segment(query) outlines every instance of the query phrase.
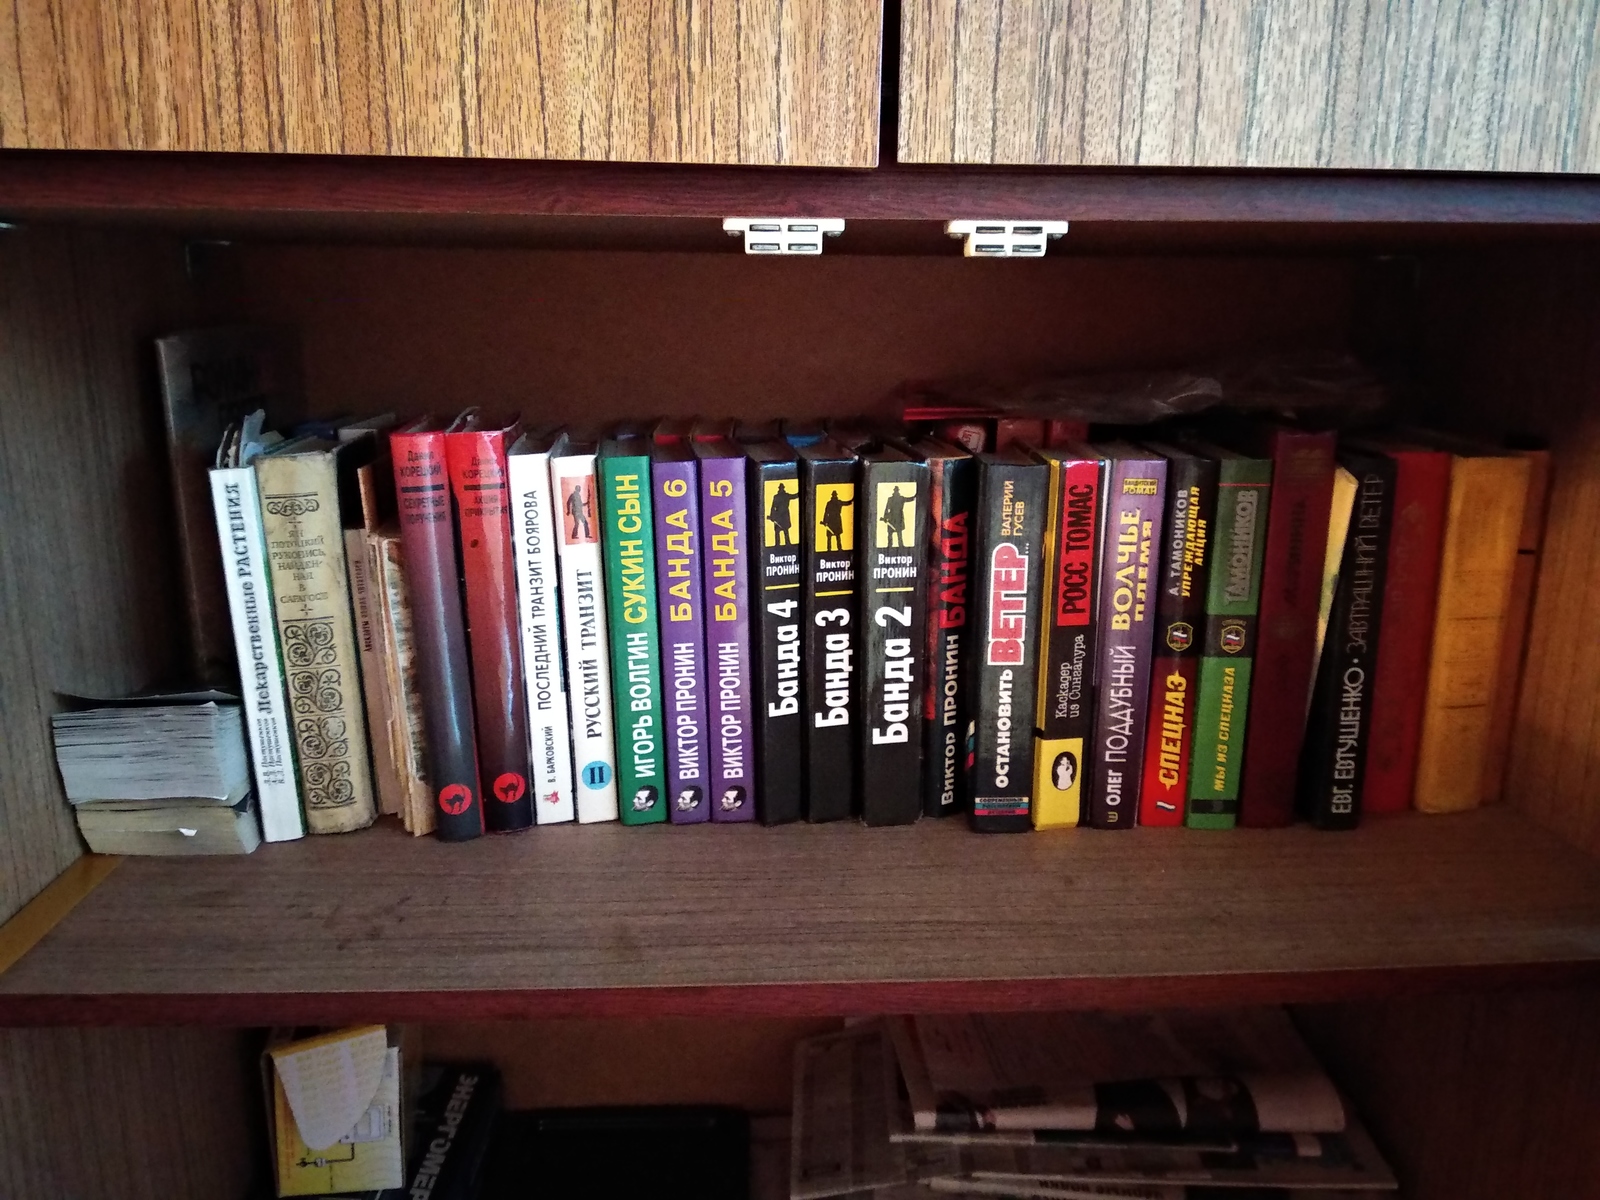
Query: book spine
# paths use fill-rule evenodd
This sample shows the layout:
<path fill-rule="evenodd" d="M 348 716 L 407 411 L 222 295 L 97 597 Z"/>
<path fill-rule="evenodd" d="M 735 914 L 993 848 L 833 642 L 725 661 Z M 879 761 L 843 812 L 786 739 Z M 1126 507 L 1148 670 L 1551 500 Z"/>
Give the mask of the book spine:
<path fill-rule="evenodd" d="M 1275 435 L 1272 453 L 1273 469 L 1258 620 L 1259 637 L 1252 669 L 1253 705 L 1247 721 L 1238 798 L 1237 823 L 1249 827 L 1278 827 L 1291 821 L 1298 762 L 1311 679 L 1334 470 L 1335 434 L 1284 430 Z"/>
<path fill-rule="evenodd" d="M 858 585 L 862 617 L 861 726 L 858 736 L 858 774 L 862 819 L 871 826 L 915 822 L 922 809 L 922 669 L 920 650 L 925 636 L 924 533 L 928 510 L 928 468 L 923 462 L 867 460 L 862 464 L 862 501 L 857 518 L 857 541 L 864 546 L 863 567 Z"/>
<path fill-rule="evenodd" d="M 264 838 L 272 842 L 299 839 L 306 829 L 296 782 L 282 658 L 272 610 L 271 591 L 256 476 L 252 467 L 212 469 L 210 481 L 239 671 L 245 719 Z"/>
<path fill-rule="evenodd" d="M 312 833 L 345 832 L 370 825 L 376 816 L 368 760 L 366 728 L 359 686 L 359 661 L 351 612 L 335 466 L 331 455 L 266 457 L 256 464 L 276 620 L 285 662 L 288 700 L 307 824 Z"/>
<path fill-rule="evenodd" d="M 1410 809 L 1420 740 L 1450 484 L 1450 455 L 1444 451 L 1401 450 L 1391 452 L 1396 470 L 1389 556 L 1383 594 L 1384 619 L 1378 646 L 1379 669 L 1374 677 L 1363 798 L 1364 814 L 1398 813 Z"/>
<path fill-rule="evenodd" d="M 575 816 L 570 742 L 571 732 L 567 690 L 561 650 L 560 603 L 555 545 L 555 518 L 550 486 L 549 455 L 542 452 L 508 455 L 507 473 L 513 508 L 513 545 L 522 640 L 521 647 L 531 752 L 531 778 L 536 824 L 571 822 Z"/>
<path fill-rule="evenodd" d="M 612 684 L 616 705 L 618 777 L 621 821 L 626 825 L 657 823 L 667 820 L 665 757 L 653 518 L 651 500 L 650 460 L 647 455 L 605 453 L 598 460 L 606 564 L 608 623 L 611 630 Z"/>
<path fill-rule="evenodd" d="M 404 827 L 416 837 L 435 832 L 436 820 L 427 762 L 427 743 L 414 622 L 408 588 L 404 576 L 404 553 L 399 533 L 374 534 L 373 547 L 377 559 L 375 577 L 381 580 L 385 596 L 385 638 L 389 695 L 388 710 L 392 721 L 391 742 L 395 756 L 395 768 L 402 787 L 402 816 Z"/>
<path fill-rule="evenodd" d="M 370 766 L 378 809 L 381 813 L 391 814 L 399 812 L 399 784 L 392 768 L 392 756 L 383 683 L 379 607 L 381 600 L 372 580 L 367 556 L 367 531 L 362 528 L 345 528 L 344 549 L 350 589 L 370 747 Z"/>
<path fill-rule="evenodd" d="M 602 561 L 594 454 L 580 454 L 551 459 L 552 489 L 559 523 L 558 554 L 561 576 L 561 612 L 567 670 L 572 696 L 571 713 L 576 812 L 580 824 L 614 820 L 619 817 L 611 685 L 609 670 L 609 634 L 604 602 L 605 581 Z"/>
<path fill-rule="evenodd" d="M 474 696 L 478 752 L 486 830 L 503 833 L 529 827 L 535 823 L 529 781 L 531 770 L 525 695 L 523 688 L 514 566 L 512 562 L 510 494 L 507 484 L 504 433 L 498 430 L 472 430 L 445 435 L 448 470 L 456 508 Z"/>
<path fill-rule="evenodd" d="M 435 826 L 440 840 L 457 841 L 478 837 L 484 830 L 471 686 L 444 435 L 436 433 L 392 434 L 391 441 L 406 584 L 414 625 L 419 689 L 422 695 L 428 782 L 432 791 Z"/>
<path fill-rule="evenodd" d="M 1041 623 L 1042 646 L 1038 696 L 1033 819 L 1035 828 L 1071 827 L 1080 824 L 1089 762 L 1085 751 L 1093 738 L 1096 637 L 1095 608 L 1104 466 L 1099 459 L 1065 460 L 1052 458 L 1047 507 L 1045 595 Z"/>
<path fill-rule="evenodd" d="M 978 462 L 970 457 L 930 460 L 930 517 L 929 521 L 926 644 L 927 681 L 924 687 L 924 816 L 950 816 L 967 808 L 967 731 L 970 720 L 967 687 L 969 671 L 970 566 Z"/>
<path fill-rule="evenodd" d="M 1171 460 L 1155 629 L 1149 719 L 1139 813 L 1140 825 L 1174 826 L 1183 824 L 1189 785 L 1190 752 L 1193 743 L 1201 636 L 1205 623 L 1206 589 L 1217 502 L 1217 462 L 1194 455 Z"/>
<path fill-rule="evenodd" d="M 1042 463 L 1012 463 L 981 459 L 978 510 L 981 519 L 976 557 L 981 581 L 972 649 L 974 657 L 972 676 L 976 690 L 974 760 L 970 778 L 972 828 L 982 832 L 1022 832 L 1032 827 L 1031 801 L 1034 778 L 1034 718 L 1037 706 L 1044 540 L 1050 468 Z"/>
<path fill-rule="evenodd" d="M 805 548 L 802 558 L 806 718 L 804 736 L 805 772 L 808 783 L 807 816 L 810 821 L 838 820 L 852 816 L 857 788 L 854 735 L 859 657 L 861 650 L 857 581 L 860 552 L 856 544 L 856 463 L 849 461 L 807 461 L 801 470 Z"/>
<path fill-rule="evenodd" d="M 1314 693 L 1301 764 L 1299 796 L 1300 811 L 1319 829 L 1353 830 L 1360 822 L 1373 693 L 1383 618 L 1383 584 L 1388 552 L 1395 479 L 1392 460 L 1362 456 L 1348 461 L 1358 489 L 1340 562 L 1339 575 Z"/>
<path fill-rule="evenodd" d="M 1457 457 L 1453 459 L 1451 487 L 1415 787 L 1415 807 L 1423 812 L 1443 812 L 1475 807 L 1481 800 L 1487 757 L 1488 724 L 1498 683 L 1498 665 L 1516 565 L 1518 543 L 1530 474 L 1530 463 L 1522 457 Z"/>
<path fill-rule="evenodd" d="M 1272 463 L 1265 459 L 1230 459 L 1223 462 L 1215 508 L 1214 547 L 1206 605 L 1206 615 L 1185 823 L 1194 828 L 1233 828 L 1237 819 L 1243 756 L 1239 735 L 1247 726 L 1272 480 Z"/>
<path fill-rule="evenodd" d="M 1164 459 L 1114 459 L 1106 492 L 1099 606 L 1102 615 L 1094 751 L 1090 782 L 1089 821 L 1094 828 L 1132 828 L 1137 818 L 1149 695 L 1156 594 L 1163 521 L 1167 464 Z"/>
<path fill-rule="evenodd" d="M 753 724 L 753 671 L 750 620 L 749 548 L 744 459 L 731 457 L 708 457 L 700 460 L 703 586 L 705 594 L 711 794 L 712 821 L 747 821 L 755 818 L 755 744 Z"/>
<path fill-rule="evenodd" d="M 665 683 L 667 785 L 672 823 L 698 823 L 710 820 L 710 768 L 708 759 L 705 636 L 702 579 L 699 563 L 701 534 L 697 464 L 694 460 L 654 461 L 652 475 L 658 569 L 657 575 Z"/>
<path fill-rule="evenodd" d="M 757 668 L 759 683 L 755 708 L 758 817 L 765 825 L 797 821 L 802 815 L 805 784 L 802 748 L 801 593 L 801 566 L 798 467 L 794 461 L 760 463 L 753 460 L 749 463 L 750 527 L 761 532 L 754 549 L 755 618 L 759 625 Z"/>

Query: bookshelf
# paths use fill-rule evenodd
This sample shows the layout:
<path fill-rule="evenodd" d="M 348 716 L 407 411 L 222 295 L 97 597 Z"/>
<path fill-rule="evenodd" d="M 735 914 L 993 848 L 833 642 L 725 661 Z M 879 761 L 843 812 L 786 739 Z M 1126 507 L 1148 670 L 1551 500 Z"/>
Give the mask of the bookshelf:
<path fill-rule="evenodd" d="M 172 1195 L 211 1196 L 252 1137 L 238 1030 L 278 1021 L 413 1020 L 447 1046 L 479 1027 L 539 1039 L 558 1018 L 629 1029 L 668 1018 L 702 1030 L 694 1054 L 716 1056 L 722 1028 L 792 1038 L 795 1024 L 894 1009 L 1293 1003 L 1419 1197 L 1592 1195 L 1600 1166 L 1574 1122 L 1600 1111 L 1600 1033 L 1600 806 L 1596 802 L 1600 600 L 1588 585 L 1600 560 L 1600 363 L 1595 360 L 1600 183 L 1588 179 L 1291 173 L 1146 173 L 895 166 L 857 171 L 287 157 L 0 153 L 0 248 L 0 584 L 0 699 L 7 739 L 0 770 L 0 913 L 10 917 L 81 856 L 51 760 L 46 721 L 58 691 L 130 689 L 159 675 L 181 638 L 147 338 L 190 324 L 245 318 L 289 320 L 306 330 L 314 411 L 407 411 L 537 393 L 540 416 L 633 415 L 646 394 L 665 412 L 832 413 L 869 406 L 901 378 L 980 371 L 1174 362 L 1264 343 L 1354 346 L 1401 363 L 1423 387 L 1407 400 L 1418 417 L 1491 434 L 1522 426 L 1554 439 L 1557 477 L 1504 802 L 1465 816 L 1375 821 L 1353 835 L 1150 832 L 979 838 L 953 826 L 678 830 L 562 829 L 453 847 L 379 831 L 266 848 L 239 862 L 121 861 L 0 977 L 0 1098 L 14 1079 L 68 1111 L 108 1078 L 138 1077 L 127 1121 L 182 1091 L 213 1096 L 210 1149 L 169 1181 Z M 721 216 L 765 208 L 843 216 L 853 224 L 817 263 L 753 263 L 719 230 Z M 1045 263 L 970 263 L 942 233 L 942 220 L 999 208 L 1074 222 Z M 99 1151 L 101 1195 L 152 1157 L 135 1132 Z M 0 1185 L 47 1195 L 46 1176 L 0 1152 Z M 605 1095 L 597 1065 L 586 1089 L 546 1079 L 541 1100 Z M 685 1094 L 669 1062 L 653 1062 L 655 1098 Z M 0 1100 L 0 1128 L 49 1129 L 35 1117 Z"/>

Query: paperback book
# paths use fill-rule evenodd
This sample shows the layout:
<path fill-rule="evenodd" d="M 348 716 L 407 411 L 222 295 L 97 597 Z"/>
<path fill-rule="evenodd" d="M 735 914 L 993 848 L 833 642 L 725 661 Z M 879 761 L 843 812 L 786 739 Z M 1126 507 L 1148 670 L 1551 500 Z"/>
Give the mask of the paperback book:
<path fill-rule="evenodd" d="M 802 556 L 802 611 L 804 634 L 804 696 L 806 707 L 803 747 L 808 793 L 806 817 L 813 822 L 846 819 L 854 813 L 858 773 L 854 741 L 858 701 L 858 677 L 862 647 L 857 586 L 862 550 L 857 546 L 857 457 L 830 439 L 806 442 L 799 448 L 803 530 L 806 542 Z"/>
<path fill-rule="evenodd" d="M 712 821 L 746 821 L 755 819 L 755 746 L 749 564 L 748 507 L 744 452 L 739 446 L 721 435 L 694 440 L 701 475 L 702 565 L 705 594 L 711 787 Z"/>
<path fill-rule="evenodd" d="M 798 460 L 792 448 L 782 441 L 764 440 L 748 445 L 749 528 L 760 533 L 753 541 L 752 585 L 757 632 L 753 637 L 758 682 L 755 712 L 758 816 L 764 824 L 778 824 L 801 819 L 805 786 L 802 749 L 802 718 L 804 706 L 801 661 L 801 546 L 802 538 Z"/>
<path fill-rule="evenodd" d="M 704 595 L 701 563 L 702 540 L 698 459 L 687 442 L 657 443 L 652 450 L 652 479 L 665 696 L 667 785 L 672 823 L 699 823 L 711 819 Z"/>

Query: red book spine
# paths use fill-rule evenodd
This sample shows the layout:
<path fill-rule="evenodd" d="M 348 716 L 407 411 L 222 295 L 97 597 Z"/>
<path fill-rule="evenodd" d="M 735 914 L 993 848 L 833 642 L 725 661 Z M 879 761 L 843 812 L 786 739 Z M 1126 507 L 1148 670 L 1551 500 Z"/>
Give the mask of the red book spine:
<path fill-rule="evenodd" d="M 510 498 L 506 473 L 506 447 L 521 431 L 515 423 L 506 428 L 451 431 L 444 438 L 451 486 L 456 504 L 477 726 L 477 744 L 487 829 L 500 832 L 530 827 L 534 820 L 529 780 L 531 769 L 525 693 L 520 652 L 520 631 L 511 540 Z"/>
<path fill-rule="evenodd" d="M 1364 815 L 1400 812 L 1409 810 L 1418 758 L 1450 488 L 1451 456 L 1444 451 L 1419 450 L 1387 450 L 1397 469 L 1387 577 L 1384 590 L 1362 807 Z"/>
<path fill-rule="evenodd" d="M 1250 827 L 1277 827 L 1291 823 L 1299 755 L 1305 732 L 1335 464 L 1336 435 L 1280 428 L 1272 438 L 1273 479 L 1263 571 L 1259 623 L 1241 781 L 1239 825 Z"/>
<path fill-rule="evenodd" d="M 391 435 L 391 451 L 396 484 L 405 578 L 411 601 L 419 686 L 422 702 L 428 784 L 435 798 L 438 837 L 451 842 L 481 836 L 484 826 L 465 634 L 463 624 L 444 434 L 424 420 Z"/>

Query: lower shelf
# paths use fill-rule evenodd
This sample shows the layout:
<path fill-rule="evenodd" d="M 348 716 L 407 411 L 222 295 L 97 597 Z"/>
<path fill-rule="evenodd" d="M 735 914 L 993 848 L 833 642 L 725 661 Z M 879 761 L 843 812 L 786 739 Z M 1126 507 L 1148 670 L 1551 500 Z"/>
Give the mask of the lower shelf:
<path fill-rule="evenodd" d="M 1152 829 L 981 837 L 949 822 L 870 831 L 853 825 L 783 827 L 555 827 L 458 846 L 408 838 L 393 827 L 270 847 L 244 859 L 126 859 L 0 980 L 0 1024 L 255 1024 L 512 1018 L 565 1015 L 838 1015 L 867 1012 L 1145 1006 L 1347 999 L 1444 988 L 1600 977 L 1600 865 L 1508 809 L 1444 817 L 1403 816 L 1333 836 L 1304 829 L 1218 833 Z"/>

